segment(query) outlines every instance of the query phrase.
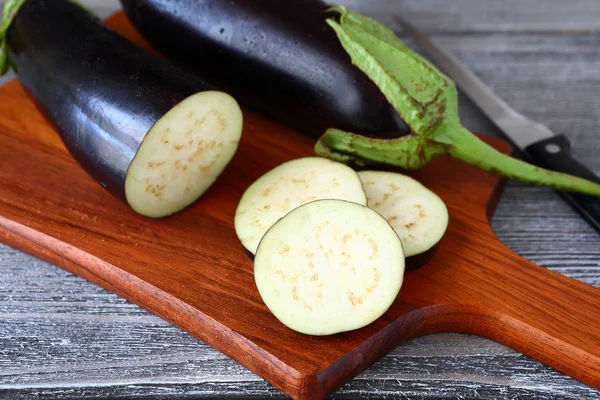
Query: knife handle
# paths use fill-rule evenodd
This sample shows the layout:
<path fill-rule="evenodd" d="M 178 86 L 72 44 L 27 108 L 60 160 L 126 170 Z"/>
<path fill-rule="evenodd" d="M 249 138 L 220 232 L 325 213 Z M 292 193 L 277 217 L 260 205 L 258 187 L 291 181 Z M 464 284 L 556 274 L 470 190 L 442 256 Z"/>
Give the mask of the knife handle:
<path fill-rule="evenodd" d="M 600 177 L 580 163 L 572 157 L 570 144 L 567 138 L 563 135 L 558 135 L 551 138 L 540 141 L 526 147 L 524 151 L 527 156 L 537 165 L 544 168 L 576 176 L 595 182 L 600 183 Z M 577 193 L 567 192 L 557 192 L 567 201 L 600 233 L 600 198 Z"/>

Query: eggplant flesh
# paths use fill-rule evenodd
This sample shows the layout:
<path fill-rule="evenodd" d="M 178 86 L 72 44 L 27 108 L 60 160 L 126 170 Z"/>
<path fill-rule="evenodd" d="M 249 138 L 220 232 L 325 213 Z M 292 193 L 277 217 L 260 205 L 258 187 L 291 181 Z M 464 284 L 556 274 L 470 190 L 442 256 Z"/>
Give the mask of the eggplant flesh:
<path fill-rule="evenodd" d="M 83 169 L 114 195 L 128 202 L 134 210 L 150 217 L 162 217 L 176 212 L 193 202 L 215 179 L 235 153 L 241 130 L 242 116 L 236 101 L 227 94 L 216 91 L 212 85 L 146 52 L 108 28 L 100 21 L 78 5 L 66 0 L 27 0 L 19 10 L 8 32 L 8 41 L 12 65 L 20 82 L 32 96 L 41 111 L 56 128 L 65 146 Z M 195 141 L 196 157 L 209 148 L 208 161 L 189 161 L 191 155 L 186 152 L 191 140 Z M 152 174 L 144 174 L 144 167 L 150 168 L 155 158 L 165 167 Z M 180 157 L 167 157 L 180 147 Z"/>
<path fill-rule="evenodd" d="M 359 177 L 356 172 L 346 165 L 325 158 L 315 157 L 304 157 L 284 163 L 266 173 L 248 187 L 239 201 L 234 220 L 235 230 L 241 243 L 250 254 L 254 255 L 261 239 L 270 227 L 292 210 L 306 203 L 321 199 L 339 199 L 353 202 L 363 205 L 367 205 L 367 199 Z"/>
<path fill-rule="evenodd" d="M 447 207 L 441 198 L 418 181 L 406 175 L 392 172 L 375 170 L 371 171 L 364 170 L 357 173 L 360 179 L 367 198 L 367 205 L 380 214 L 386 219 L 398 235 L 404 246 L 407 264 L 407 269 L 413 269 L 421 266 L 428 262 L 434 255 L 438 248 L 439 243 L 445 234 L 449 221 L 449 215 Z"/>
<path fill-rule="evenodd" d="M 305 157 L 286 162 L 267 172 L 249 186 L 239 200 L 234 219 L 235 231 L 247 255 L 253 260 L 262 239 L 268 230 L 287 214 L 307 203 L 323 200 L 341 200 L 367 206 L 382 216 L 393 229 L 404 246 L 405 261 L 407 270 L 418 268 L 426 264 L 433 258 L 448 227 L 449 217 L 448 209 L 441 198 L 418 181 L 406 175 L 393 172 L 376 170 L 364 170 L 357 172 L 342 163 L 319 157 Z"/>
<path fill-rule="evenodd" d="M 318 0 L 300 0 L 292 2 L 272 0 L 121 0 L 124 11 L 140 33 L 153 47 L 175 63 L 200 76 L 236 97 L 240 102 L 314 138 L 318 138 L 330 127 L 381 138 L 402 137 L 411 131 L 386 99 L 377 86 L 362 72 L 354 66 L 333 31 L 326 23 L 328 5 Z"/>
<path fill-rule="evenodd" d="M 311 335 L 329 335 L 358 329 L 371 323 L 385 313 L 397 297 L 403 283 L 405 268 L 405 259 L 402 244 L 394 231 L 382 216 L 365 206 L 348 201 L 327 199 L 314 201 L 296 208 L 274 224 L 265 234 L 258 247 L 254 263 L 254 275 L 257 288 L 264 303 L 280 322 L 298 332 Z"/>

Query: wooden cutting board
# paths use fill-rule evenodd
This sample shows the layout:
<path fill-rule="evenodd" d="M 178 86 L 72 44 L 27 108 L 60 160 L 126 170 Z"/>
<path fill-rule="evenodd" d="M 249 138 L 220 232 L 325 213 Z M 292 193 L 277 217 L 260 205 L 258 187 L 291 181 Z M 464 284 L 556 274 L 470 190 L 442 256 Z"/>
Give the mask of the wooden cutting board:
<path fill-rule="evenodd" d="M 78 167 L 16 80 L 0 88 L 0 237 L 3 242 L 64 268 L 130 300 L 179 327 L 231 357 L 294 398 L 321 398 L 332 392 L 394 348 L 413 337 L 440 332 L 455 332 L 481 335 L 511 347 L 600 390 L 600 290 L 535 265 L 516 255 L 497 239 L 488 221 L 503 186 L 496 178 L 444 156 L 412 175 L 438 194 L 447 203 L 452 221 L 435 257 L 425 267 L 407 273 L 402 290 L 392 307 L 378 320 L 363 329 L 328 337 L 312 337 L 293 332 L 275 320 L 261 300 L 253 280 L 253 266 L 235 237 L 233 219 L 236 205 L 245 189 L 262 174 L 285 161 L 313 154 L 311 140 L 246 110 L 243 139 L 237 155 L 213 187 L 194 206 L 168 219 L 154 220 L 143 218 L 109 195 Z M 143 42 L 120 13 L 108 23 L 136 43 Z M 503 152 L 509 152 L 509 145 L 497 139 L 485 139 Z"/>

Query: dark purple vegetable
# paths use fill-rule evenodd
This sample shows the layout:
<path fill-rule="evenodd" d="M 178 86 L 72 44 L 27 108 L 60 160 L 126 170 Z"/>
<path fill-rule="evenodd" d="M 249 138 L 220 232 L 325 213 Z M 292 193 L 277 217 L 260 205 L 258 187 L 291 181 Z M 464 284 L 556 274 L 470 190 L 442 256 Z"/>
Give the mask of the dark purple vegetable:
<path fill-rule="evenodd" d="M 198 78 L 141 49 L 106 27 L 103 23 L 78 5 L 66 0 L 11 0 L 6 6 L 14 17 L 3 43 L 10 51 L 10 59 L 20 82 L 33 97 L 42 111 L 57 129 L 66 147 L 83 168 L 113 194 L 127 201 L 136 212 L 153 217 L 169 215 L 189 205 L 203 193 L 233 156 L 241 130 L 241 113 L 235 100 Z M 225 145 L 211 149 L 195 147 L 190 150 L 187 142 L 205 140 L 217 140 Z M 230 125 L 224 131 L 213 123 L 219 115 Z M 200 150 L 201 156 L 187 162 L 189 153 Z M 212 112 L 216 113 L 214 118 L 205 118 Z"/>
<path fill-rule="evenodd" d="M 236 97 L 239 101 L 315 138 L 321 136 L 327 128 L 336 128 L 381 137 L 399 137 L 408 133 L 409 129 L 376 86 L 366 75 L 354 66 L 333 31 L 327 24 L 327 4 L 318 0 L 298 0 L 294 2 L 275 0 L 121 0 L 124 10 L 144 38 L 155 48 L 175 63 L 200 76 Z"/>

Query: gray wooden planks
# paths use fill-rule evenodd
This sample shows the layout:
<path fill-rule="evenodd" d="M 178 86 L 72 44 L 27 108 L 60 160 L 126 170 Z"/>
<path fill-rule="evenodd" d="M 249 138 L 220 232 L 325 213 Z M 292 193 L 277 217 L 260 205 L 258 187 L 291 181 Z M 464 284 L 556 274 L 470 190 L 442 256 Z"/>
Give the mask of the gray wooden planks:
<path fill-rule="evenodd" d="M 240 365 L 174 327 L 122 299 L 64 271 L 4 246 L 0 246 L 0 398 L 100 398 L 283 397 L 279 392 Z M 575 155 L 600 173 L 600 138 L 596 131 L 600 122 L 600 31 L 600 2 L 592 0 L 568 1 L 536 1 L 420 0 L 393 1 L 381 0 L 348 0 L 341 2 L 372 15 L 393 26 L 392 13 L 409 10 L 414 23 L 433 33 L 512 106 L 571 138 Z M 395 350 L 334 394 L 334 398 L 411 398 L 600 399 L 600 393 L 501 345 L 473 336 L 444 334 L 417 339 Z M 551 190 L 509 183 L 491 224 L 502 241 L 519 254 L 543 266 L 588 283 L 600 287 L 600 237 Z M 461 116 L 467 128 L 498 136 L 498 132 L 467 99 L 461 96 Z M 118 3 L 113 0 L 89 0 L 85 2 L 105 17 Z"/>
<path fill-rule="evenodd" d="M 393 15 L 400 13 L 408 16 L 429 32 L 469 32 L 494 31 L 519 32 L 598 32 L 600 28 L 600 3 L 596 0 L 509 0 L 498 1 L 488 0 L 455 0 L 451 2 L 443 0 L 340 0 L 332 3 L 343 4 L 354 10 L 372 16 L 389 25 L 393 24 Z M 118 0 L 84 0 L 82 2 L 94 9 L 105 13 L 115 9 L 119 6 Z"/>
<path fill-rule="evenodd" d="M 394 25 L 393 15 L 401 13 L 405 18 L 409 18 L 428 32 L 542 32 L 598 32 L 600 28 L 600 21 L 597 17 L 600 12 L 600 3 L 595 0 L 505 0 L 501 1 L 485 0 L 455 0 L 450 2 L 445 0 L 343 0 L 336 3 L 344 4 L 356 11 L 370 15 L 389 25 Z"/>
<path fill-rule="evenodd" d="M 600 32 L 600 3 L 596 0 L 508 0 L 499 1 L 487 0 L 455 0 L 450 2 L 446 0 L 340 0 L 328 3 L 343 4 L 354 10 L 371 16 L 390 26 L 394 25 L 393 15 L 401 13 L 409 17 L 423 29 L 429 32 L 561 32 L 567 33 L 580 32 Z M 100 16 L 105 16 L 120 6 L 118 0 L 79 0 L 96 11 Z"/>

